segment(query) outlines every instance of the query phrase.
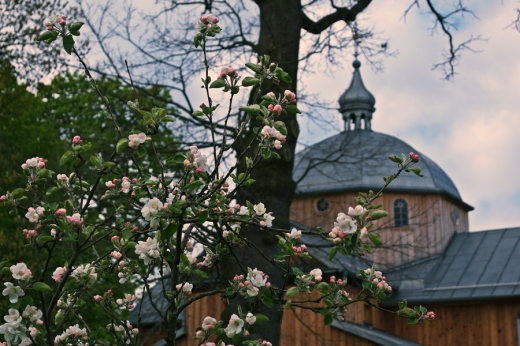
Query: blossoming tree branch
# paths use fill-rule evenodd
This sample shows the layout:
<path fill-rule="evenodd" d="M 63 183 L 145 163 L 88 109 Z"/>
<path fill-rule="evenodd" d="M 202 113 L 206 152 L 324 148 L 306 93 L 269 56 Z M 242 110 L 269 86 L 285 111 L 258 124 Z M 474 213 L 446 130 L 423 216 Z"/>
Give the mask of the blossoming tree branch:
<path fill-rule="evenodd" d="M 232 68 L 224 68 L 213 80 L 206 52 L 206 42 L 222 31 L 217 18 L 207 13 L 200 18 L 193 46 L 200 49 L 206 69 L 202 84 L 207 99 L 193 115 L 204 118 L 213 126 L 215 113 L 222 110 L 210 95 L 217 93 L 229 93 L 229 106 L 226 112 L 225 129 L 234 105 L 234 97 L 243 88 L 253 87 L 252 103 L 238 108 L 248 114 L 246 121 L 236 126 L 235 140 L 253 118 L 263 124 L 249 141 L 260 144 L 253 156 L 239 154 L 235 164 L 226 168 L 223 164 L 224 155 L 233 146 L 211 132 L 212 146 L 206 153 L 191 145 L 184 153 L 164 160 L 157 155 L 154 140 L 161 122 L 170 122 L 174 119 L 163 109 L 143 110 L 136 90 L 136 100 L 127 102 L 142 118 L 142 127 L 127 133 L 122 133 L 108 100 L 100 91 L 87 66 L 74 47 L 74 37 L 80 34 L 82 22 L 68 23 L 63 15 L 52 16 L 44 21 L 47 29 L 38 39 L 50 44 L 60 38 L 66 52 L 76 56 L 89 78 L 93 89 L 99 96 L 113 125 L 116 138 L 110 157 L 88 152 L 91 146 L 86 137 L 72 137 L 70 150 L 62 154 L 60 162 L 52 162 L 40 157 L 29 158 L 20 166 L 28 184 L 0 197 L 0 201 L 14 218 L 21 212 L 34 227 L 24 230 L 28 245 L 35 248 L 41 260 L 35 269 L 23 263 L 9 264 L 6 258 L 0 264 L 4 289 L 2 293 L 11 305 L 0 331 L 6 341 L 2 345 L 139 345 L 140 326 L 128 323 L 129 312 L 136 306 L 136 291 L 117 296 L 110 290 L 99 292 L 92 287 L 106 275 L 117 274 L 120 283 L 139 282 L 154 309 L 167 327 L 166 344 L 176 345 L 177 320 L 181 313 L 197 300 L 216 294 L 229 301 L 240 296 L 251 302 L 246 312 L 240 305 L 228 321 L 219 321 L 211 316 L 205 317 L 192 337 L 205 346 L 225 346 L 220 335 L 249 346 L 278 344 L 278 340 L 262 340 L 255 336 L 255 323 L 267 323 L 267 316 L 253 313 L 255 305 L 292 307 L 310 310 L 323 316 L 324 325 L 331 324 L 334 318 L 344 319 L 350 305 L 361 302 L 370 304 L 379 309 L 406 317 L 411 324 L 434 319 L 434 314 L 423 307 L 408 308 L 406 301 L 400 302 L 398 311 L 385 310 L 372 302 L 383 300 L 392 289 L 381 272 L 372 267 L 358 273 L 363 289 L 354 297 L 345 290 L 347 279 L 331 277 L 326 283 L 319 268 L 306 273 L 290 265 L 291 261 L 312 259 L 301 239 L 302 233 L 331 242 L 330 261 L 336 256 L 364 255 L 383 243 L 379 235 L 371 229 L 373 222 L 388 215 L 375 202 L 387 186 L 403 172 L 420 175 L 419 156 L 414 154 L 388 157 L 397 164 L 398 171 L 384 178 L 384 184 L 379 192 L 360 193 L 356 206 L 338 215 L 333 230 L 293 230 L 273 228 L 272 222 L 276 218 L 264 203 L 239 205 L 234 202 L 235 195 L 242 186 L 254 184 L 249 174 L 260 161 L 280 159 L 277 152 L 284 144 L 287 133 L 285 124 L 275 119 L 286 112 L 299 113 L 295 94 L 289 91 L 260 95 L 261 86 L 265 80 L 290 82 L 291 77 L 266 56 L 260 56 L 258 62 L 245 64 L 253 76 L 242 77 Z M 265 257 L 261 250 L 240 234 L 240 229 L 252 225 L 260 227 L 261 232 L 276 232 L 280 251 L 270 260 L 285 271 L 284 282 L 279 288 L 271 284 L 264 268 L 242 268 L 225 288 L 217 283 L 214 288 L 200 293 L 193 293 L 193 282 L 198 277 L 206 278 L 215 265 L 226 259 L 239 261 L 234 252 L 237 247 L 250 246 Z M 108 318 L 89 326 L 79 313 L 84 303 L 93 304 Z M 110 198 L 119 207 L 101 218 L 89 216 L 89 206 Z M 157 307 L 150 292 L 152 282 L 158 278 L 168 305 L 166 310 Z M 132 176 L 123 176 L 118 170 L 115 158 L 133 163 Z M 50 266 L 52 255 L 58 253 L 67 253 L 68 261 L 55 268 Z M 96 181 L 85 181 L 83 173 L 87 168 L 98 172 Z M 74 172 L 55 173 L 65 162 L 73 162 Z M 99 338 L 96 331 L 105 327 L 113 339 Z M 110 244 L 110 251 L 99 254 L 96 245 L 103 243 Z M 154 160 L 160 169 L 151 175 L 146 164 Z M 237 174 L 239 162 L 246 162 L 247 171 Z M 165 167 L 176 164 L 178 169 L 168 172 Z M 194 247 L 204 248 L 202 254 L 195 255 Z M 309 299 L 312 292 L 319 293 L 319 299 Z M 206 236 L 210 229 L 218 238 Z M 209 165 L 207 155 L 211 156 L 213 163 Z M 91 258 L 83 264 L 80 258 Z"/>

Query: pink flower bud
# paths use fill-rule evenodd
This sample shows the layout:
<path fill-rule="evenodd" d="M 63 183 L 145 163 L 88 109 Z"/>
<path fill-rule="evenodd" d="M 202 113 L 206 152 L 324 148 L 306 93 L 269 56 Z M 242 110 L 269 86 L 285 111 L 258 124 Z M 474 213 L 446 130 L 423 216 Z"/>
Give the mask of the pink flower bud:
<path fill-rule="evenodd" d="M 268 282 L 264 285 L 268 288 L 271 287 L 271 286 L 270 282 Z"/>
<path fill-rule="evenodd" d="M 45 168 L 45 163 L 43 162 L 39 162 L 38 165 L 39 168 L 41 169 Z"/>
<path fill-rule="evenodd" d="M 239 275 L 239 280 L 243 280 L 244 279 L 244 275 Z"/>

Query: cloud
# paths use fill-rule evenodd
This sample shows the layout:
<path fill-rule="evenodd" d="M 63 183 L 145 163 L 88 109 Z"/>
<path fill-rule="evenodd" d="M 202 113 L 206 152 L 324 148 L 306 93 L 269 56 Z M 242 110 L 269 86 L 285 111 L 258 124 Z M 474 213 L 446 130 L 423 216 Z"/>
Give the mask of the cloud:
<path fill-rule="evenodd" d="M 383 36 L 390 38 L 390 47 L 399 51 L 399 56 L 385 60 L 385 73 L 375 73 L 364 61 L 361 70 L 366 87 L 376 96 L 376 110 L 373 121 L 373 129 L 399 137 L 438 163 L 451 177 L 465 201 L 477 208 L 470 215 L 470 227 L 471 231 L 507 227 L 520 226 L 520 181 L 517 176 L 520 171 L 520 137 L 517 133 L 520 128 L 517 94 L 520 89 L 520 47 L 514 44 L 520 39 L 520 33 L 505 28 L 515 16 L 514 9 L 517 4 L 512 1 L 504 1 L 503 6 L 487 2 L 470 6 L 481 19 L 477 20 L 468 16 L 455 34 L 456 43 L 480 34 L 489 41 L 474 43 L 478 53 L 464 52 L 459 64 L 454 82 L 443 81 L 441 71 L 431 71 L 433 64 L 442 61 L 442 50 L 447 48 L 447 38 L 440 34 L 430 35 L 431 22 L 425 8 L 413 11 L 407 18 L 406 24 L 400 19 L 407 5 L 396 1 L 373 4 L 365 16 L 367 22 L 374 22 L 377 30 L 384 30 Z M 303 81 L 309 93 L 317 93 L 335 102 L 350 83 L 352 67 L 347 61 L 333 77 L 321 74 L 305 76 Z M 315 143 L 331 135 L 334 131 L 327 132 L 308 126 L 308 121 L 302 118 L 300 139 L 307 144 Z M 333 112 L 336 131 L 342 130 L 341 114 Z"/>

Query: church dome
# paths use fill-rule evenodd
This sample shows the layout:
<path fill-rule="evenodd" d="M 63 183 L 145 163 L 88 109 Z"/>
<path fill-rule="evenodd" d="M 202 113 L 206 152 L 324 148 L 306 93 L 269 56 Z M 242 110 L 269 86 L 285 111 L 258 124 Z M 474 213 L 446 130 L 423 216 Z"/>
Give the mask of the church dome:
<path fill-rule="evenodd" d="M 359 68 L 361 64 L 357 59 L 353 63 L 354 71 L 352 80 L 348 89 L 343 93 L 339 99 L 339 103 L 340 107 L 339 111 L 342 113 L 353 110 L 359 110 L 363 109 L 370 112 L 374 112 L 375 110 L 374 106 L 376 101 L 374 96 L 370 93 L 364 85 Z"/>
<path fill-rule="evenodd" d="M 295 195 L 312 195 L 326 193 L 349 191 L 367 192 L 369 190 L 377 191 L 384 186 L 383 176 L 397 172 L 397 164 L 387 158 L 392 154 L 398 155 L 413 152 L 420 155 L 418 166 L 422 168 L 423 178 L 411 173 L 404 172 L 387 187 L 386 192 L 432 193 L 441 194 L 448 198 L 461 204 L 471 211 L 472 207 L 464 203 L 456 187 L 450 178 L 436 163 L 401 140 L 392 136 L 372 131 L 344 131 L 307 148 L 296 155 L 293 178 L 298 183 Z"/>

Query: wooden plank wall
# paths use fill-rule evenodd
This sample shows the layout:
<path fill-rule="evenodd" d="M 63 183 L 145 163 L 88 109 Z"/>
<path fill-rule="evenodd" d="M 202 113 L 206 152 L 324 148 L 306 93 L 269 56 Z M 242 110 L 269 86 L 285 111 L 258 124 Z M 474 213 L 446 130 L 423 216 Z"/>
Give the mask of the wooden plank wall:
<path fill-rule="evenodd" d="M 382 312 L 372 308 L 374 327 L 392 334 L 425 346 L 464 345 L 510 346 L 517 345 L 516 317 L 520 310 L 520 297 L 516 299 L 461 302 L 426 305 L 428 309 L 436 312 L 436 320 L 428 324 L 408 325 L 405 318 Z M 323 325 L 323 317 L 308 310 L 296 309 L 285 310 L 282 328 L 282 333 L 279 346 L 304 346 L 308 345 L 331 346 L 345 346 L 349 345 L 364 346 L 372 346 L 376 344 L 333 327 Z M 187 309 L 187 323 L 188 335 L 178 339 L 178 346 L 197 346 L 197 342 L 191 339 L 196 328 L 200 326 L 204 317 L 211 316 L 218 319 L 224 307 L 224 303 L 218 295 L 199 300 Z M 142 330 L 141 337 L 146 346 L 151 346 L 165 335 L 166 331 L 161 325 Z M 362 324 L 364 319 L 364 309 L 363 304 L 357 303 L 350 306 L 346 321 Z M 348 286 L 348 291 L 355 295 L 358 289 Z M 396 307 L 390 307 L 389 310 L 396 311 Z M 312 299 L 317 298 L 317 294 L 313 294 Z"/>
<path fill-rule="evenodd" d="M 416 325 L 407 325 L 406 319 L 386 314 L 377 314 L 374 327 L 418 343 L 425 346 L 458 345 L 517 346 L 518 342 L 516 319 L 520 309 L 520 298 L 512 299 L 462 302 L 439 304 L 426 304 L 427 309 L 434 311 L 436 315 L 436 319 L 428 325 L 424 324 Z"/>
<path fill-rule="evenodd" d="M 382 209 L 389 212 L 389 217 L 376 222 L 373 230 L 377 229 L 381 236 L 385 248 L 377 249 L 368 257 L 375 261 L 382 270 L 423 258 L 442 252 L 454 233 L 468 232 L 469 228 L 467 212 L 441 196 L 434 194 L 409 194 L 387 193 L 375 202 L 382 205 Z M 354 198 L 358 193 L 344 192 L 312 196 L 294 198 L 291 207 L 290 219 L 312 228 L 320 226 L 325 230 L 331 230 L 337 214 L 341 212 L 348 213 L 348 206 L 355 206 Z M 393 203 L 398 198 L 402 198 L 408 201 L 410 225 L 406 227 L 395 227 L 393 217 Z M 316 210 L 316 201 L 321 198 L 327 198 L 330 204 L 328 211 L 322 212 Z M 459 215 L 459 221 L 456 225 L 452 218 L 452 207 L 457 208 Z"/>
<path fill-rule="evenodd" d="M 376 344 L 351 334 L 346 333 L 336 328 L 323 325 L 323 316 L 308 310 L 297 309 L 285 310 L 282 325 L 282 334 L 279 344 L 273 343 L 274 345 L 287 346 L 319 345 L 326 346 L 333 345 L 344 346 L 352 345 L 361 346 L 374 346 Z M 219 295 L 206 297 L 189 306 L 187 310 L 187 335 L 179 339 L 177 345 L 182 346 L 195 346 L 200 343 L 191 339 L 195 334 L 195 329 L 201 326 L 203 319 L 207 316 L 212 316 L 218 320 L 225 306 Z M 145 346 L 151 346 L 163 338 L 166 334 L 166 330 L 162 325 L 158 324 L 143 329 L 140 336 Z M 348 321 L 360 324 L 363 324 L 363 305 L 359 303 L 351 305 L 347 317 Z M 349 287 L 346 289 L 353 295 L 359 292 L 359 288 Z M 315 291 L 310 299 L 317 299 L 319 296 Z M 307 296 L 301 295 L 300 299 L 306 299 Z"/>

